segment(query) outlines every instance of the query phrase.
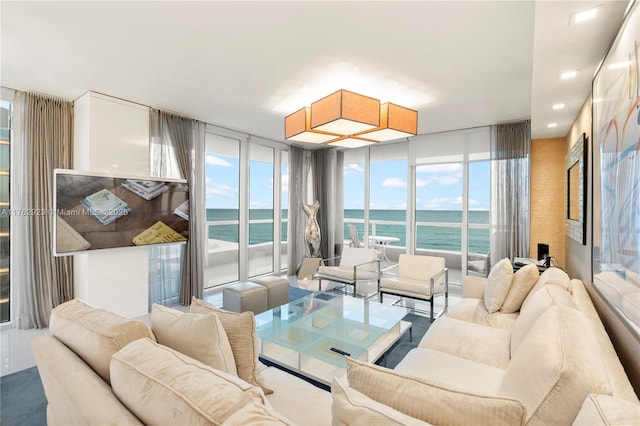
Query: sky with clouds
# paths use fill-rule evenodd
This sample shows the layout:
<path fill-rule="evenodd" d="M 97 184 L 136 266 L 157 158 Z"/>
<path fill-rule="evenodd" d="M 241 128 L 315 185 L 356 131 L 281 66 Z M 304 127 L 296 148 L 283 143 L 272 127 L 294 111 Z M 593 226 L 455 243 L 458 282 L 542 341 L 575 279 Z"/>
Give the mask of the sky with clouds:
<path fill-rule="evenodd" d="M 462 191 L 463 165 L 459 163 L 417 166 L 416 171 L 416 206 L 418 210 L 462 210 Z M 405 210 L 407 203 L 407 160 L 393 160 L 382 162 L 372 162 L 370 168 L 371 184 L 370 208 L 381 210 Z M 237 209 L 239 202 L 239 162 L 237 158 L 206 153 L 206 186 L 207 208 Z M 273 183 L 273 164 L 255 161 L 251 161 L 249 178 L 250 198 L 250 209 L 271 209 L 273 205 L 272 195 Z M 469 163 L 469 210 L 489 210 L 489 199 L 490 187 L 488 162 Z M 344 168 L 344 209 L 364 209 L 364 164 L 346 164 Z M 288 202 L 288 167 L 283 165 L 282 204 L 285 209 Z"/>

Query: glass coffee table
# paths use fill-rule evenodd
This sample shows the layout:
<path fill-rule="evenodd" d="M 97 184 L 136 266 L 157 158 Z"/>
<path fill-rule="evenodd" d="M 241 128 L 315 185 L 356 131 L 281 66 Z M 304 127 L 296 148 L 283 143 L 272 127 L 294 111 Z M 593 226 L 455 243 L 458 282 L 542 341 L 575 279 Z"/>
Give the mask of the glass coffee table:
<path fill-rule="evenodd" d="M 305 297 L 267 311 L 256 316 L 257 329 L 260 339 L 260 356 L 267 360 L 325 384 L 330 384 L 333 377 L 344 376 L 346 365 L 344 354 L 363 361 L 375 362 L 403 335 L 411 329 L 411 322 L 401 320 L 409 311 L 405 308 L 383 304 L 337 293 L 325 292 L 317 292 Z"/>

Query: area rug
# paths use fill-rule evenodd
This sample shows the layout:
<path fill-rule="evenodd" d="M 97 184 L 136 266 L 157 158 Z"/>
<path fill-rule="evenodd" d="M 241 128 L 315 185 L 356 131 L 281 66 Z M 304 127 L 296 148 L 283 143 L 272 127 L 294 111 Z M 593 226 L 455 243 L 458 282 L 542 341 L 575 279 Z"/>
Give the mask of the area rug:
<path fill-rule="evenodd" d="M 37 367 L 33 367 L 1 377 L 0 378 L 0 424 L 3 426 L 46 426 L 46 410 L 47 402 L 38 372 Z"/>

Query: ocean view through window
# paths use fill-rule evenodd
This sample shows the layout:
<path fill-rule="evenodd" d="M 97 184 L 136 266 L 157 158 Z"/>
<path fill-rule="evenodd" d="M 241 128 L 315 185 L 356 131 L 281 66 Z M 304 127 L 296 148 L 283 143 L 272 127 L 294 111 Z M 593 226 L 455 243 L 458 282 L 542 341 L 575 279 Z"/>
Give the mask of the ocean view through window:
<path fill-rule="evenodd" d="M 406 212 L 398 210 L 370 210 L 370 222 L 375 226 L 376 232 L 381 235 L 398 237 L 400 241 L 389 244 L 395 246 L 406 247 L 405 218 Z M 417 248 L 453 251 L 461 251 L 460 227 L 447 227 L 429 226 L 429 232 L 422 233 L 417 240 Z M 461 223 L 462 211 L 422 210 L 417 212 L 417 222 Z M 209 238 L 238 244 L 239 238 L 237 225 L 217 225 L 209 229 Z M 489 236 L 488 231 L 471 228 L 469 234 L 469 251 L 476 253 L 486 253 L 489 249 Z M 250 246 L 272 241 L 272 225 L 268 223 L 257 223 L 252 225 L 252 230 L 249 241 Z M 364 210 L 346 209 L 344 213 L 345 228 L 344 233 L 344 239 L 349 240 L 347 224 L 355 224 L 361 237 L 364 233 Z M 207 211 L 207 222 L 236 222 L 239 214 L 237 209 L 209 209 Z M 489 225 L 489 211 L 469 211 L 469 223 Z M 249 220 L 265 220 L 273 218 L 273 209 L 249 209 Z M 282 226 L 282 241 L 287 241 L 287 227 Z M 288 210 L 282 209 L 283 218 L 287 217 Z M 377 222 L 396 222 L 390 225 Z"/>

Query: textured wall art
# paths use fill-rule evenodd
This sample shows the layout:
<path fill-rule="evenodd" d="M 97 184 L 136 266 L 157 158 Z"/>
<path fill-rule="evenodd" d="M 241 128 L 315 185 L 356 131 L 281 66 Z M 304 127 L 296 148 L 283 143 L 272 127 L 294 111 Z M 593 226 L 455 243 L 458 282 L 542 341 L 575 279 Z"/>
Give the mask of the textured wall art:
<path fill-rule="evenodd" d="M 638 308 L 640 300 L 640 175 L 640 88 L 639 83 L 640 13 L 637 2 L 626 19 L 594 80 L 593 90 L 594 228 L 593 240 L 594 250 L 594 284 L 636 330 L 640 330 L 640 312 Z"/>

